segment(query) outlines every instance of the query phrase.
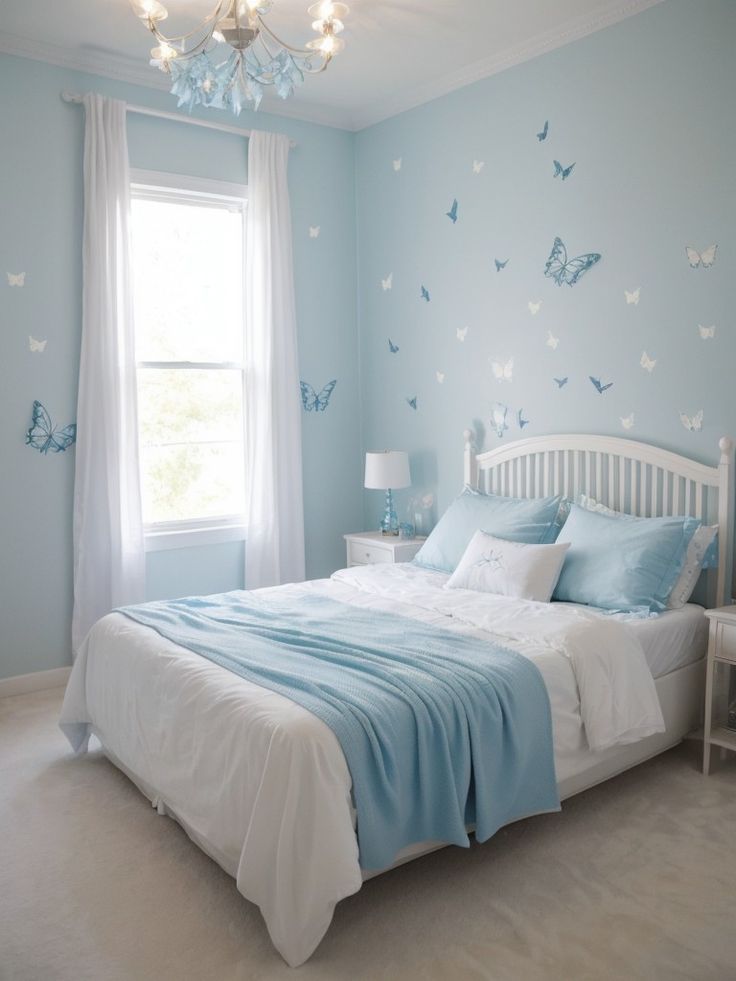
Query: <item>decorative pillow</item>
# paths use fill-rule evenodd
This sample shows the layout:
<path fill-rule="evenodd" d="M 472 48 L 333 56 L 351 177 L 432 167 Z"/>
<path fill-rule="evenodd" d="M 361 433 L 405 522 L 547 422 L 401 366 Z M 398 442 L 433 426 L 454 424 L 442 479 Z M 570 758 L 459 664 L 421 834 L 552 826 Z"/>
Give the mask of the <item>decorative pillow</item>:
<path fill-rule="evenodd" d="M 558 543 L 569 542 L 571 546 L 553 596 L 556 600 L 580 603 L 613 610 L 661 612 L 667 608 L 667 602 L 682 569 L 689 544 L 699 524 L 696 519 L 681 517 L 640 518 L 624 515 L 614 516 L 593 512 L 573 503 L 569 516 L 558 537 Z"/>
<path fill-rule="evenodd" d="M 462 588 L 548 603 L 560 574 L 569 544 L 526 544 L 498 538 L 479 530 L 473 536 L 454 573 L 446 584 L 444 588 Z"/>
<path fill-rule="evenodd" d="M 718 525 L 709 526 L 700 524 L 690 541 L 682 568 L 673 588 L 667 603 L 667 609 L 680 609 L 689 601 L 694 591 L 703 568 L 714 568 L 717 564 L 717 543 Z M 592 498 L 580 494 L 577 500 L 579 505 L 587 510 L 624 518 L 632 516 L 611 509 Z"/>
<path fill-rule="evenodd" d="M 426 568 L 449 573 L 454 571 L 475 532 L 480 529 L 508 540 L 531 544 L 538 544 L 555 539 L 557 530 L 556 521 L 562 499 L 558 496 L 536 499 L 522 499 L 483 494 L 466 487 L 447 509 L 416 556 L 414 562 Z"/>

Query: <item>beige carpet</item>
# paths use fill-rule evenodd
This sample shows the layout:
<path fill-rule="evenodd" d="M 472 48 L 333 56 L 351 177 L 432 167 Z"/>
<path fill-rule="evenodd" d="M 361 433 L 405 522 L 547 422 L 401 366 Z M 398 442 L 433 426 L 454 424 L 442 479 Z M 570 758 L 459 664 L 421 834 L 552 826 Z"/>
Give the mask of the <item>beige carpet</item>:
<path fill-rule="evenodd" d="M 291 978 L 348 981 L 492 979 L 496 981 L 595 981 L 599 979 L 717 981 L 736 980 L 736 755 L 720 765 L 709 779 L 698 771 L 698 744 L 689 743 L 565 804 L 563 813 L 521 822 L 471 850 L 446 849 L 368 883 L 360 893 L 339 904 L 331 930 L 312 959 L 296 972 L 288 968 L 272 948 L 258 910 L 239 896 L 233 881 L 198 850 L 172 820 L 159 817 L 128 780 L 98 753 L 75 760 L 55 725 L 62 693 L 51 691 L 0 700 L 0 978 L 4 981 L 247 981 Z"/>

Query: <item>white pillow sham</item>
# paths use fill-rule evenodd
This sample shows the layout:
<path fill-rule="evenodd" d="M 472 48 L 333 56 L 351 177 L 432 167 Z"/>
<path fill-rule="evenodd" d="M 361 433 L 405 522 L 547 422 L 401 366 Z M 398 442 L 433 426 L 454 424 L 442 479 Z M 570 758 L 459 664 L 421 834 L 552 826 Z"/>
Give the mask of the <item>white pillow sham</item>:
<path fill-rule="evenodd" d="M 462 588 L 548 603 L 558 580 L 569 544 L 527 544 L 500 539 L 478 529 L 469 543 L 455 571 L 444 588 Z"/>
<path fill-rule="evenodd" d="M 718 533 L 718 525 L 701 525 L 694 533 L 690 541 L 681 571 L 672 589 L 667 604 L 667 609 L 679 609 L 686 605 L 694 591 L 703 568 L 706 557 Z M 626 516 L 581 493 L 575 502 L 584 509 L 616 517 Z"/>

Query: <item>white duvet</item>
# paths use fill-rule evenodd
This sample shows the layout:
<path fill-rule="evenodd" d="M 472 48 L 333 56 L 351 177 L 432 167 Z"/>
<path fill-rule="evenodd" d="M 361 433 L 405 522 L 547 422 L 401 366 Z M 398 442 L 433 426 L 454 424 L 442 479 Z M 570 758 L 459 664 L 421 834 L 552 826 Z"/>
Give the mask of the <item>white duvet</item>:
<path fill-rule="evenodd" d="M 310 956 L 328 929 L 336 902 L 360 889 L 362 881 L 350 794 L 351 780 L 340 746 L 331 730 L 311 713 L 282 696 L 255 685 L 174 644 L 118 613 L 99 620 L 83 645 L 73 669 L 63 705 L 61 724 L 76 750 L 83 750 L 92 729 L 110 754 L 162 811 L 175 816 L 197 843 L 236 878 L 239 892 L 260 907 L 274 945 L 290 965 L 298 966 Z M 624 623 L 566 604 L 547 605 L 461 590 L 443 590 L 447 577 L 406 564 L 345 569 L 329 580 L 279 587 L 282 597 L 316 590 L 346 603 L 398 613 L 409 618 L 493 639 L 532 659 L 544 677 L 552 710 L 557 783 L 572 776 L 590 756 L 665 730 L 652 676 L 635 633 Z"/>

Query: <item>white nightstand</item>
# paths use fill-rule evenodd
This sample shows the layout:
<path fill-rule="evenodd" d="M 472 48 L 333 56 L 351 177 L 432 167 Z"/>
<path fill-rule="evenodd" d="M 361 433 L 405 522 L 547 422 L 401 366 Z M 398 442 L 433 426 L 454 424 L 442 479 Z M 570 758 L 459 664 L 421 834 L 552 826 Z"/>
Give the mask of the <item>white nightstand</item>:
<path fill-rule="evenodd" d="M 411 561 L 426 540 L 422 538 L 403 539 L 398 536 L 383 536 L 380 531 L 348 534 L 344 536 L 347 546 L 347 567 L 362 565 L 386 563 L 390 564 Z"/>
<path fill-rule="evenodd" d="M 707 662 L 704 740 L 703 773 L 709 774 L 711 745 L 736 752 L 736 729 L 727 727 L 730 694 L 733 699 L 735 691 L 732 675 L 736 670 L 736 604 L 706 611 L 706 615 L 710 620 Z"/>

